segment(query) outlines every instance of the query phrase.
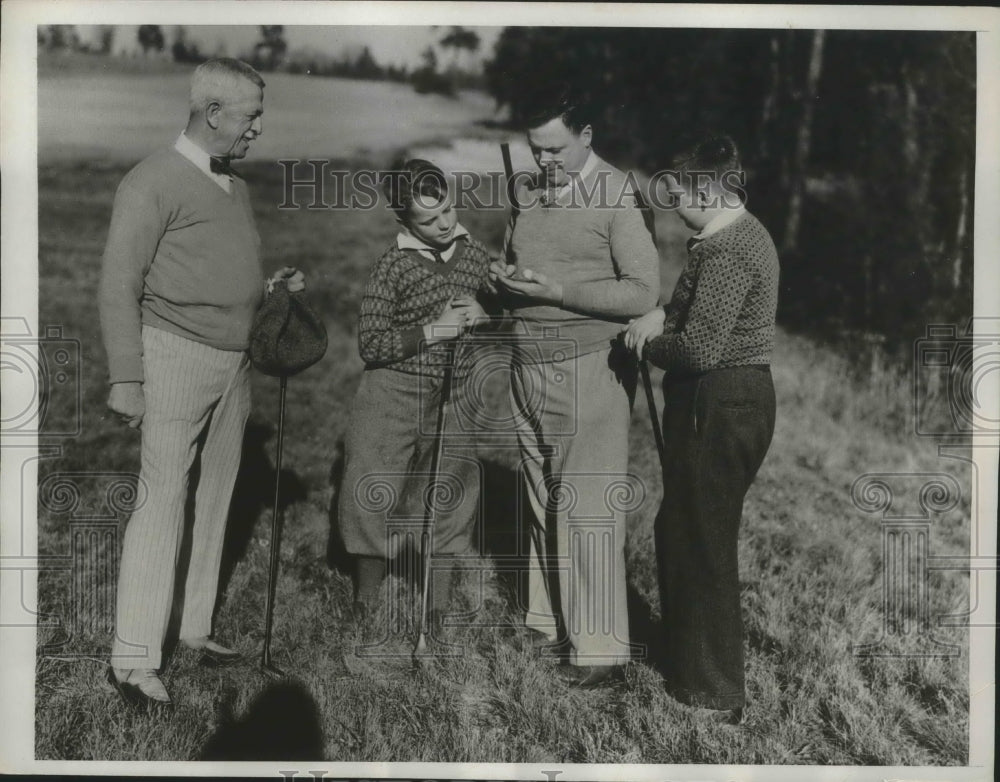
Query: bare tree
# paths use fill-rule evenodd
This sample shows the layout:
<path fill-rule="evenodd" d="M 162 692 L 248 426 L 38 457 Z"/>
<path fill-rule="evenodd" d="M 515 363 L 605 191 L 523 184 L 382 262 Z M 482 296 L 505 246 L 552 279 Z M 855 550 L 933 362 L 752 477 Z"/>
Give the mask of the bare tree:
<path fill-rule="evenodd" d="M 808 66 L 802 98 L 803 104 L 791 165 L 790 190 L 788 204 L 788 213 L 782 243 L 783 250 L 793 250 L 797 249 L 805 186 L 806 167 L 810 151 L 817 89 L 822 72 L 823 51 L 825 35 L 824 30 L 815 30 L 812 36 Z"/>

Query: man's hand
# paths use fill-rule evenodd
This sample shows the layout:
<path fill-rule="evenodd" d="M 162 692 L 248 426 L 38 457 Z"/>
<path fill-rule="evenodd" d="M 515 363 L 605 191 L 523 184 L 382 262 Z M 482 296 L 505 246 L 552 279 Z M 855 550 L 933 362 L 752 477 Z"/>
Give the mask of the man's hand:
<path fill-rule="evenodd" d="M 631 320 L 624 330 L 624 341 L 627 348 L 633 351 L 638 358 L 642 358 L 645 346 L 649 339 L 662 335 L 666 314 L 662 307 L 658 307 L 638 318 Z"/>
<path fill-rule="evenodd" d="M 563 289 L 562 284 L 555 280 L 551 280 L 544 274 L 534 272 L 530 269 L 526 269 L 522 271 L 522 279 L 518 279 L 512 276 L 506 276 L 498 278 L 498 283 L 511 291 L 536 301 L 549 304 L 562 305 Z"/>
<path fill-rule="evenodd" d="M 516 266 L 511 264 L 506 264 L 500 260 L 493 260 L 490 264 L 488 271 L 488 285 L 492 293 L 498 293 L 497 282 L 502 278 L 506 278 L 512 276 L 516 270 Z"/>
<path fill-rule="evenodd" d="M 141 382 L 121 382 L 112 384 L 107 403 L 108 408 L 121 416 L 122 421 L 127 423 L 129 427 L 135 429 L 141 425 L 145 411 L 144 391 Z"/>
<path fill-rule="evenodd" d="M 268 289 L 278 282 L 284 281 L 289 291 L 294 293 L 305 289 L 305 277 L 303 273 L 294 267 L 286 266 L 274 273 L 268 281 Z"/>

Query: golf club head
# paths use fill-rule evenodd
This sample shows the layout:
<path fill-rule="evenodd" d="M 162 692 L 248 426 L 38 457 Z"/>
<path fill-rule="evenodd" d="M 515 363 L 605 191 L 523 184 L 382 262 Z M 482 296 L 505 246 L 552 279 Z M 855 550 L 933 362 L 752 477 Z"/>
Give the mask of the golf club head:
<path fill-rule="evenodd" d="M 425 633 L 421 632 L 418 637 L 417 642 L 411 656 L 413 670 L 421 669 L 431 656 L 428 650 Z"/>
<path fill-rule="evenodd" d="M 270 662 L 261 662 L 260 669 L 262 673 L 273 678 L 282 678 L 286 676 L 285 672 Z"/>

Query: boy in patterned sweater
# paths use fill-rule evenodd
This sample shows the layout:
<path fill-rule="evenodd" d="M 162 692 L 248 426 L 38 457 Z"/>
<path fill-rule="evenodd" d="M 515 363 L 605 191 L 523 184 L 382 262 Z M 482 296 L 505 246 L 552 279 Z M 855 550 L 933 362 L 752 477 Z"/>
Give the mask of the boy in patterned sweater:
<path fill-rule="evenodd" d="M 359 351 L 366 365 L 351 410 L 345 441 L 344 479 L 339 499 L 339 528 L 346 550 L 355 557 L 355 606 L 358 613 L 375 597 L 386 574 L 386 561 L 400 553 L 406 533 L 386 523 L 391 519 L 412 523 L 423 518 L 423 495 L 429 481 L 435 423 L 446 366 L 452 361 L 455 341 L 462 333 L 487 317 L 478 297 L 483 296 L 490 259 L 485 248 L 460 225 L 442 171 L 427 160 L 414 159 L 395 165 L 383 181 L 384 192 L 402 230 L 375 263 L 364 292 L 359 319 Z M 438 503 L 433 536 L 432 616 L 438 623 L 447 601 L 453 556 L 469 553 L 479 496 L 480 474 L 477 460 L 444 451 L 438 478 L 446 483 L 449 500 Z M 452 395 L 458 397 L 465 371 L 455 370 Z"/>
<path fill-rule="evenodd" d="M 689 146 L 675 158 L 666 182 L 679 217 L 698 233 L 688 241 L 689 257 L 669 303 L 632 322 L 625 332 L 625 345 L 664 370 L 664 496 L 655 527 L 661 605 L 667 646 L 666 687 L 679 701 L 705 709 L 716 721 L 739 722 L 745 702 L 742 628 L 737 555 L 738 534 L 744 498 L 769 447 L 775 423 L 775 399 L 770 370 L 778 291 L 779 264 L 774 245 L 764 226 L 742 206 L 741 189 L 733 189 L 734 174 L 743 179 L 736 148 L 729 137 L 712 136 Z"/>

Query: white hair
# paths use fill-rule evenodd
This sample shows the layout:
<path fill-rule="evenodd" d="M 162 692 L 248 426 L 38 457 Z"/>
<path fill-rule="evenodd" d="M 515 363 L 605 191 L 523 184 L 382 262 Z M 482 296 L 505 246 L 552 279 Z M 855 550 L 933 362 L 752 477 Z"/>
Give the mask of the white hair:
<path fill-rule="evenodd" d="M 248 81 L 261 89 L 265 86 L 265 82 L 258 72 L 249 65 L 239 60 L 231 58 L 218 58 L 204 62 L 196 68 L 192 75 L 190 89 L 190 110 L 192 114 L 204 111 L 211 102 L 226 103 L 239 88 L 241 82 Z"/>

